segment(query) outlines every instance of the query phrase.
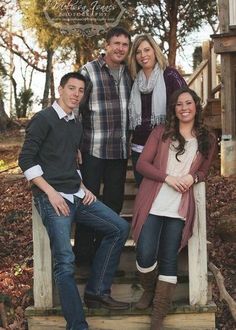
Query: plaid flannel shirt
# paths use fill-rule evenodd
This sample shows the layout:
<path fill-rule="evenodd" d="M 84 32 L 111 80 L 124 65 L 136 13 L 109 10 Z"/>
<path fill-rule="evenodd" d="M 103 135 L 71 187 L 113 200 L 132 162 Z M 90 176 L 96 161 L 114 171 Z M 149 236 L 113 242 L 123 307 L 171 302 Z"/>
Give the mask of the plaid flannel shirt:
<path fill-rule="evenodd" d="M 129 140 L 128 121 L 128 105 L 131 88 L 131 78 L 125 65 L 120 65 L 119 80 L 117 83 L 112 75 L 110 70 L 102 56 L 97 59 L 84 65 L 80 71 L 86 78 L 88 83 L 85 94 L 85 103 L 80 108 L 80 112 L 82 116 L 83 134 L 82 151 L 87 152 L 96 157 L 104 159 L 126 159 L 128 156 L 128 144 Z"/>

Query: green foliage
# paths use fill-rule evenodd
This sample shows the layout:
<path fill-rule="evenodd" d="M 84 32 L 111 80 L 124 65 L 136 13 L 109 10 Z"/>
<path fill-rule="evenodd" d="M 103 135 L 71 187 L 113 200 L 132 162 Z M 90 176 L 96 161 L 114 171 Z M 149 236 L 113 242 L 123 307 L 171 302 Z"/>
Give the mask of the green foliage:
<path fill-rule="evenodd" d="M 163 45 L 169 38 L 171 28 L 177 23 L 177 36 L 179 40 L 183 41 L 188 34 L 199 29 L 202 25 L 202 24 L 207 22 L 212 25 L 216 24 L 217 20 L 217 16 L 216 0 L 211 1 L 203 0 L 195 0 L 194 2 L 187 0 L 172 1 L 168 0 L 147 0 L 144 4 L 140 2 L 140 14 L 137 20 L 137 24 L 141 26 L 143 30 L 159 37 Z"/>
<path fill-rule="evenodd" d="M 174 1 L 170 0 L 147 0 L 145 3 L 139 2 L 139 10 L 140 14 L 137 18 L 135 25 L 139 26 L 140 30 L 151 34 L 157 36 L 160 41 L 160 47 L 167 52 L 169 59 L 171 58 L 174 65 L 176 50 L 180 47 L 184 45 L 187 36 L 192 32 L 196 31 L 201 27 L 203 23 L 209 23 L 213 29 L 217 21 L 217 13 L 216 0 L 211 1 L 203 0 L 197 0 L 193 1 L 185 0 Z"/>
<path fill-rule="evenodd" d="M 213 28 L 217 21 L 216 0 L 211 1 L 207 0 L 195 0 L 194 2 L 187 0 L 180 0 L 176 1 L 168 0 L 148 0 L 144 2 L 135 0 L 123 0 L 121 3 L 125 9 L 125 13 L 121 18 L 119 24 L 125 27 L 133 34 L 147 32 L 157 37 L 163 50 L 167 52 L 171 64 L 174 64 L 176 52 L 179 47 L 183 46 L 188 34 L 199 29 L 203 23 L 208 22 Z M 46 4 L 51 19 L 60 16 L 59 12 L 66 3 L 68 8 L 68 1 L 63 0 L 59 1 L 33 0 L 18 0 L 23 14 L 25 26 L 34 30 L 40 45 L 45 49 L 61 49 L 62 58 L 66 60 L 68 57 L 74 56 L 75 64 L 79 67 L 85 62 L 97 56 L 100 46 L 99 42 L 104 38 L 103 32 L 98 36 L 89 37 L 79 34 L 63 34 L 60 28 L 63 28 L 63 23 L 50 24 L 45 15 L 44 9 Z M 94 1 L 90 0 L 84 0 L 80 2 L 75 0 L 70 2 L 70 6 L 82 4 L 87 8 Z"/>
<path fill-rule="evenodd" d="M 15 276 L 19 276 L 23 274 L 23 270 L 21 266 L 22 265 L 16 264 L 14 266 L 13 272 Z"/>
<path fill-rule="evenodd" d="M 19 0 L 19 5 L 21 10 L 23 14 L 23 23 L 26 28 L 33 28 L 40 46 L 45 49 L 51 48 L 53 49 L 57 48 L 61 41 L 57 34 L 55 30 L 49 23 L 46 19 L 44 14 L 43 9 L 45 5 L 45 0 L 40 1 L 34 0 L 29 1 L 27 0 Z"/>
<path fill-rule="evenodd" d="M 202 59 L 202 48 L 200 45 L 198 48 L 197 46 L 194 50 L 193 55 L 193 69 L 195 70 L 200 63 L 201 63 Z"/>
<path fill-rule="evenodd" d="M 99 33 L 101 34 L 90 37 L 79 32 L 72 34 L 63 34 L 63 24 L 55 23 L 54 26 L 50 24 L 44 13 L 45 4 L 50 8 L 46 11 L 52 19 L 60 16 L 59 12 L 59 8 L 63 8 L 64 2 L 68 6 L 68 1 L 63 0 L 59 1 L 31 0 L 19 0 L 20 8 L 23 15 L 23 20 L 25 27 L 33 30 L 41 47 L 44 49 L 60 50 L 60 55 L 61 59 L 66 60 L 70 57 L 74 56 L 75 68 L 79 67 L 86 62 L 96 57 L 103 45 L 101 43 L 105 35 L 106 31 Z M 126 14 L 122 16 L 121 20 L 119 24 L 125 27 L 129 30 L 133 30 L 133 22 L 136 15 L 136 7 L 137 1 L 123 1 L 126 10 Z M 93 0 L 83 0 L 81 3 L 87 8 L 95 1 Z M 70 5 L 80 6 L 78 1 L 71 1 Z"/>
<path fill-rule="evenodd" d="M 22 88 L 19 94 L 18 99 L 18 103 L 17 116 L 18 118 L 22 118 L 26 117 L 27 113 L 27 111 L 29 108 L 33 103 L 33 92 L 31 88 Z"/>
<path fill-rule="evenodd" d="M 0 303 L 5 303 L 10 304 L 10 297 L 6 295 L 2 294 L 0 294 Z"/>
<path fill-rule="evenodd" d="M 5 160 L 0 160 L 0 171 L 3 170 L 5 170 L 6 166 L 5 162 L 3 161 Z"/>

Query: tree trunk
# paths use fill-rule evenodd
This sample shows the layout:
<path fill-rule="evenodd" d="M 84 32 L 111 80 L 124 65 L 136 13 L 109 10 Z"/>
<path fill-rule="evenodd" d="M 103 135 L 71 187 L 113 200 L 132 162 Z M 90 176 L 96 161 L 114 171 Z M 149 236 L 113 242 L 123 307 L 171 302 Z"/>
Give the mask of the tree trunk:
<path fill-rule="evenodd" d="M 19 100 L 17 94 L 17 84 L 15 79 L 11 76 L 10 79 L 12 84 L 14 97 L 15 103 L 15 113 L 18 119 L 19 118 L 21 117 L 19 104 Z"/>
<path fill-rule="evenodd" d="M 93 44 L 88 41 L 86 45 L 86 43 L 83 43 L 82 47 L 79 43 L 79 41 L 77 45 L 75 45 L 75 49 L 76 57 L 74 67 L 75 70 L 79 70 L 83 65 L 89 61 L 91 61 L 95 58 L 93 58 L 93 54 L 90 50 L 94 48 Z"/>
<path fill-rule="evenodd" d="M 47 61 L 46 76 L 44 90 L 43 98 L 42 102 L 42 106 L 43 108 L 47 107 L 50 103 L 49 97 L 49 93 L 51 84 L 52 73 L 53 67 L 53 58 L 54 52 L 53 50 L 49 48 L 47 51 Z"/>
<path fill-rule="evenodd" d="M 7 114 L 6 113 L 4 107 L 4 103 L 0 95 L 0 131 L 2 131 L 6 130 L 7 126 L 9 125 L 11 121 Z"/>
<path fill-rule="evenodd" d="M 56 97 L 55 96 L 55 90 L 54 77 L 54 73 L 52 69 L 51 78 L 50 86 L 51 98 L 51 104 L 55 101 Z"/>
<path fill-rule="evenodd" d="M 168 14 L 168 19 L 170 23 L 170 29 L 168 37 L 169 49 L 168 59 L 169 63 L 170 66 L 174 66 L 175 67 L 176 58 L 177 42 L 177 36 L 176 38 L 177 32 L 177 19 L 178 5 L 178 1 L 172 3 L 174 4 L 172 5 Z"/>

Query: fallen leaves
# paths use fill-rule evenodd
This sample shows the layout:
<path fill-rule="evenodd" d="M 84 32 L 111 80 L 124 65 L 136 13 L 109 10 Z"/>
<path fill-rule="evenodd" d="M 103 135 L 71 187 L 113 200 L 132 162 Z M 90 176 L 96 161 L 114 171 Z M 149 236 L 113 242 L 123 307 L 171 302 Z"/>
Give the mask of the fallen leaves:
<path fill-rule="evenodd" d="M 224 278 L 226 288 L 233 299 L 236 299 L 236 243 L 225 240 L 222 238 L 226 238 L 219 229 L 219 219 L 223 218 L 227 213 L 233 216 L 232 209 L 235 209 L 236 195 L 236 177 L 225 178 L 220 176 L 216 171 L 207 179 L 207 196 L 206 200 L 207 206 L 207 233 L 208 239 L 211 243 L 211 247 L 209 250 L 209 261 L 214 263 L 220 270 Z M 217 306 L 216 321 L 217 329 L 222 330 L 229 330 L 236 329 L 236 324 L 232 316 L 226 303 L 220 300 L 220 294 L 216 283 L 213 280 L 213 299 Z M 236 223 L 236 215 L 234 211 L 234 220 Z M 232 231 L 233 229 L 235 226 L 232 226 Z"/>
<path fill-rule="evenodd" d="M 7 314 L 9 329 L 24 330 L 26 322 L 24 315 L 24 311 L 27 306 L 32 303 L 33 254 L 32 243 L 31 212 L 31 205 L 32 197 L 27 183 L 23 178 L 14 182 L 8 182 L 0 179 L 1 190 L 0 201 L 0 258 L 1 262 L 0 277 L 0 293 L 10 298 L 7 307 Z M 19 312 L 21 309 L 23 312 Z"/>

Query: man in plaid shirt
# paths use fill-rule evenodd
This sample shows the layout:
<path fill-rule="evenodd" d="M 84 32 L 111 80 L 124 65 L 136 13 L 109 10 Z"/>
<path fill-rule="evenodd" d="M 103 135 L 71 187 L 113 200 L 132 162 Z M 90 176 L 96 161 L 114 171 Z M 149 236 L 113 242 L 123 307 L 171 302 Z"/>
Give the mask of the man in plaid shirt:
<path fill-rule="evenodd" d="M 128 105 L 131 88 L 131 77 L 124 62 L 128 54 L 130 46 L 130 35 L 126 30 L 121 27 L 115 27 L 107 32 L 106 39 L 106 53 L 95 60 L 84 65 L 80 71 L 85 77 L 87 81 L 87 87 L 85 95 L 85 103 L 81 110 L 83 130 L 82 157 L 82 173 L 83 181 L 88 188 L 98 197 L 101 193 L 103 202 L 112 209 L 119 214 L 122 208 L 127 165 L 129 136 L 128 131 Z M 86 260 L 93 249 L 94 241 L 94 236 L 88 235 L 80 228 L 77 232 L 75 247 L 75 251 L 79 252 L 80 256 L 84 255 Z M 100 192 L 101 183 L 103 183 L 103 191 Z"/>

